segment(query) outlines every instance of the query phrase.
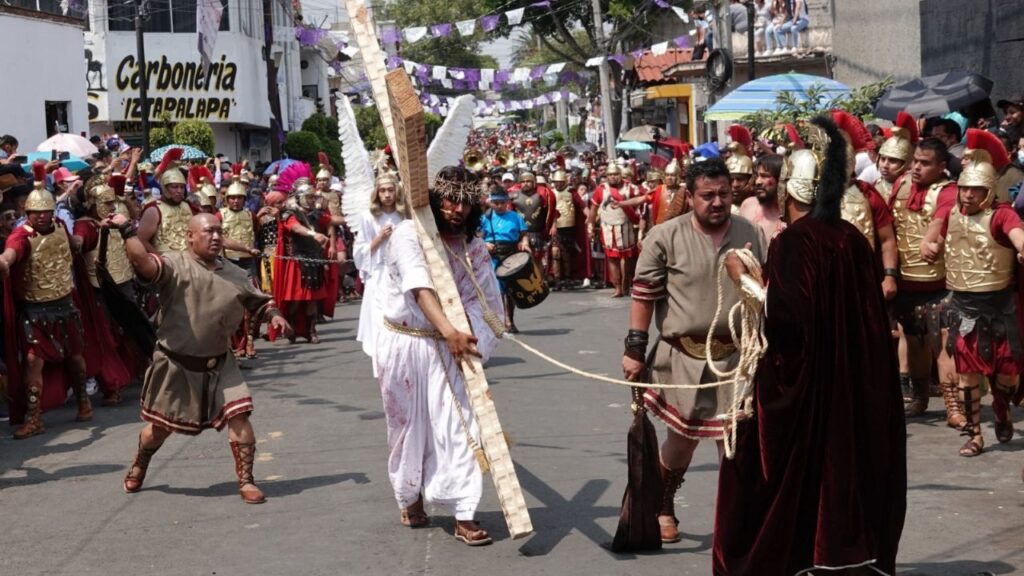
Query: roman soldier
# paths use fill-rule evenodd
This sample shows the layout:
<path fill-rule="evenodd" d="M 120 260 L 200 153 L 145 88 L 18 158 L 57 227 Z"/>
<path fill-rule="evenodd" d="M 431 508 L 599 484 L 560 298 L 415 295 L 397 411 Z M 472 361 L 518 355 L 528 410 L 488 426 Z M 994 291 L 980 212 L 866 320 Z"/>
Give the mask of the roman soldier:
<path fill-rule="evenodd" d="M 640 190 L 635 186 L 625 182 L 622 175 L 622 170 L 616 163 L 610 163 L 605 173 L 608 180 L 596 188 L 591 199 L 592 206 L 588 218 L 588 230 L 592 233 L 595 221 L 600 220 L 600 236 L 607 265 L 607 276 L 614 288 L 613 297 L 622 297 L 627 294 L 632 280 L 634 267 L 639 251 L 639 244 L 635 229 L 640 217 L 635 208 L 623 204 L 627 200 L 641 196 Z"/>
<path fill-rule="evenodd" d="M 847 181 L 846 190 L 841 200 L 840 211 L 842 218 L 858 229 L 866 238 L 879 257 L 883 271 L 882 291 L 886 299 L 890 300 L 896 296 L 899 260 L 896 245 L 892 214 L 882 197 L 872 185 L 855 179 L 855 158 L 857 153 L 866 151 L 874 148 L 874 142 L 868 130 L 858 118 L 844 111 L 834 110 L 831 115 L 846 143 L 847 165 L 850 171 Z"/>
<path fill-rule="evenodd" d="M 685 203 L 684 187 L 682 183 L 683 172 L 677 159 L 673 159 L 665 169 L 663 183 L 653 190 L 649 197 L 651 222 L 652 226 L 660 224 L 667 220 L 687 212 L 688 208 Z"/>
<path fill-rule="evenodd" d="M 7 239 L 0 261 L 0 276 L 9 280 L 4 282 L 4 317 L 17 320 L 5 323 L 5 360 L 9 368 L 9 392 L 12 424 L 23 424 L 14 433 L 14 439 L 22 439 L 45 432 L 41 416 L 44 410 L 62 405 L 66 399 L 66 388 L 70 386 L 78 401 L 77 422 L 92 420 L 92 406 L 85 389 L 86 369 L 82 318 L 75 301 L 71 237 L 63 223 L 55 218 L 56 203 L 52 194 L 45 189 L 46 170 L 42 161 L 33 165 L 34 188 L 25 201 L 26 223 L 16 228 Z"/>
<path fill-rule="evenodd" d="M 196 198 L 196 203 L 199 207 L 200 212 L 213 214 L 217 212 L 216 205 L 217 190 L 213 183 L 214 179 L 213 175 L 206 166 L 194 166 L 189 169 L 189 187 L 193 192 Z"/>
<path fill-rule="evenodd" d="M 138 188 L 136 191 L 137 196 L 140 200 L 141 206 L 143 210 L 149 205 L 159 201 L 153 197 L 151 184 L 149 174 L 152 173 L 153 165 L 147 162 L 142 164 L 138 165 L 138 177 L 137 175 Z"/>
<path fill-rule="evenodd" d="M 80 194 L 81 205 L 87 212 L 75 221 L 74 233 L 81 245 L 81 254 L 75 256 L 75 271 L 85 271 L 88 280 L 77 284 L 86 339 L 84 351 L 87 377 L 96 378 L 103 393 L 103 406 L 121 404 L 121 390 L 128 386 L 141 371 L 146 362 L 140 352 L 109 317 L 109 308 L 104 301 L 98 269 L 101 257 L 107 272 L 127 300 L 133 303 L 136 298 L 133 281 L 134 275 L 123 240 L 118 233 L 111 235 L 100 223 L 115 213 L 120 213 L 114 186 L 123 187 L 125 177 L 116 173 L 107 182 L 101 174 L 90 178 Z"/>
<path fill-rule="evenodd" d="M 333 170 L 328 157 L 324 152 L 318 152 L 318 159 L 320 163 L 318 171 L 315 176 L 316 188 L 316 193 L 319 198 L 319 209 L 329 211 L 333 218 L 340 220 L 337 225 L 344 225 L 344 220 L 341 209 L 341 195 L 339 192 L 332 190 L 331 186 L 333 179 Z"/>
<path fill-rule="evenodd" d="M 550 188 L 536 184 L 535 174 L 525 171 L 520 174 L 515 196 L 512 201 L 512 207 L 524 217 L 527 229 L 527 241 L 532 257 L 542 268 L 546 268 L 546 253 L 550 240 L 555 234 L 554 224 L 557 211 L 555 204 L 555 198 Z"/>
<path fill-rule="evenodd" d="M 261 253 L 256 247 L 258 225 L 255 215 L 243 206 L 248 195 L 246 187 L 241 181 L 241 174 L 236 171 L 225 194 L 226 205 L 217 212 L 218 219 L 222 222 L 225 258 L 248 273 L 254 286 L 258 285 L 256 279 L 258 272 L 255 264 Z M 240 357 L 252 358 L 256 356 L 253 339 L 254 335 L 250 329 L 250 316 L 247 312 L 232 339 L 233 349 L 236 355 Z"/>
<path fill-rule="evenodd" d="M 727 147 L 729 154 L 726 163 L 730 173 L 730 177 L 733 194 L 733 212 L 738 211 L 739 204 L 753 193 L 754 170 L 752 157 L 753 153 L 753 139 L 749 130 L 745 126 L 734 124 L 729 127 L 728 133 L 731 140 Z"/>
<path fill-rule="evenodd" d="M 963 409 L 962 430 L 969 440 L 958 450 L 961 456 L 970 457 L 981 454 L 984 444 L 981 428 L 981 380 L 987 378 L 991 385 L 996 436 L 1000 443 L 1010 442 L 1014 434 L 1009 405 L 1016 395 L 1023 363 L 1020 326 L 1017 311 L 1018 289 L 1014 287 L 1018 259 L 1024 259 L 1024 228 L 1020 218 L 1009 204 L 997 199 L 1000 176 L 1011 159 L 996 135 L 981 130 L 968 129 L 966 137 L 965 166 L 958 179 L 959 192 L 956 206 L 947 206 L 935 216 L 921 249 L 921 256 L 927 262 L 937 262 L 944 255 L 946 287 L 951 291 L 948 305 L 949 335 L 945 350 L 954 357 L 959 378 L 959 394 Z"/>
<path fill-rule="evenodd" d="M 184 250 L 186 246 L 186 231 L 191 217 L 198 211 L 185 200 L 187 180 L 177 165 L 183 151 L 181 148 L 172 148 L 166 152 L 156 172 L 161 188 L 161 199 L 144 207 L 138 231 L 138 237 L 150 252 L 159 254 Z"/>
<path fill-rule="evenodd" d="M 957 377 L 954 361 L 945 351 L 945 342 L 940 321 L 943 301 L 948 294 L 946 287 L 946 268 L 942 258 L 929 263 L 921 257 L 921 244 L 928 228 L 936 214 L 955 205 L 957 198 L 957 186 L 945 176 L 950 154 L 944 143 L 936 138 L 922 138 L 915 148 L 911 168 L 894 181 L 890 204 L 893 213 L 899 259 L 898 293 L 895 299 L 895 315 L 906 339 L 912 398 L 906 406 L 906 415 L 913 418 L 924 414 L 928 406 L 929 388 L 934 362 L 938 363 L 939 385 L 947 409 L 947 424 L 954 428 L 963 425 L 956 398 Z"/>
<path fill-rule="evenodd" d="M 881 179 L 874 185 L 884 199 L 888 202 L 892 193 L 893 185 L 897 178 L 908 170 L 913 160 L 914 149 L 919 138 L 916 120 L 905 112 L 899 111 L 895 124 L 891 130 L 891 136 L 883 142 L 878 153 L 877 167 L 881 175 Z M 903 185 L 910 186 L 910 180 L 906 179 Z"/>
<path fill-rule="evenodd" d="M 567 286 L 570 279 L 589 279 L 589 252 L 586 237 L 586 203 L 576 190 L 569 187 L 569 178 L 563 167 L 564 158 L 559 157 L 559 168 L 551 177 L 556 208 L 555 232 L 551 248 L 551 268 L 555 283 L 553 289 L 557 291 Z"/>

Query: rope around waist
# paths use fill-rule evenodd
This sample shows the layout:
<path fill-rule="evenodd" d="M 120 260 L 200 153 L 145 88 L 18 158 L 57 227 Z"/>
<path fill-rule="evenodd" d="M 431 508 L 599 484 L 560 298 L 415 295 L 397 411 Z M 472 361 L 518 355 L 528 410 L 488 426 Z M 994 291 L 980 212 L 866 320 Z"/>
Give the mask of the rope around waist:
<path fill-rule="evenodd" d="M 385 317 L 383 321 L 385 328 L 393 332 L 410 336 L 423 338 L 427 338 L 435 340 L 444 340 L 444 338 L 438 330 L 434 329 L 424 329 L 408 327 L 397 323 Z"/>

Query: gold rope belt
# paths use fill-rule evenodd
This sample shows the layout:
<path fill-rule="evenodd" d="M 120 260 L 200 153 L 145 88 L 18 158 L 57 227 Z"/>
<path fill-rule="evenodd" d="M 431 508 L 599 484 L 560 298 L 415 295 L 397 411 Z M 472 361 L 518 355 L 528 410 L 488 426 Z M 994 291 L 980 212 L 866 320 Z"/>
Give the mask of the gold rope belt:
<path fill-rule="evenodd" d="M 398 324 L 385 317 L 384 320 L 384 326 L 389 330 L 398 333 L 415 337 L 428 338 L 436 340 L 444 340 L 442 334 L 437 329 L 418 329 Z"/>

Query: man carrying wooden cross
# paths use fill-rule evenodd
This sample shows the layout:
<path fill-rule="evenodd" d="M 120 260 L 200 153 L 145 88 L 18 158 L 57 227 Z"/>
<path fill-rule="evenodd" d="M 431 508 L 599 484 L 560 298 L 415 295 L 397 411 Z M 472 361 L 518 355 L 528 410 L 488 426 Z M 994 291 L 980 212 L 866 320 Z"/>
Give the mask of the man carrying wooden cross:
<path fill-rule="evenodd" d="M 461 301 L 471 325 L 473 334 L 458 331 L 446 317 L 434 285 L 414 220 L 405 220 L 396 226 L 385 255 L 387 286 L 381 305 L 385 326 L 377 335 L 376 360 L 388 429 L 389 455 L 389 475 L 401 513 L 401 523 L 412 528 L 424 527 L 430 522 L 424 508 L 425 501 L 448 509 L 456 518 L 455 538 L 471 546 L 491 544 L 490 535 L 473 520 L 482 492 L 480 434 L 470 403 L 460 365 L 468 354 L 487 359 L 497 344 L 496 330 L 500 331 L 504 321 L 501 297 L 485 242 L 475 236 L 481 217 L 476 176 L 461 167 L 443 167 L 434 180 L 429 196 L 430 205 Z"/>

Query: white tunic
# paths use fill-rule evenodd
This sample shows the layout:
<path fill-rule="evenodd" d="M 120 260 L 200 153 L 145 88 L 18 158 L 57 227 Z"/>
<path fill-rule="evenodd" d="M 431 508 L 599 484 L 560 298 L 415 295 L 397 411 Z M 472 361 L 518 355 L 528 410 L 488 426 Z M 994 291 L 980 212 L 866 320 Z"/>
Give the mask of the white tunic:
<path fill-rule="evenodd" d="M 468 439 L 470 435 L 478 441 L 479 432 L 471 411 L 461 372 L 443 340 L 399 333 L 382 327 L 377 334 L 376 356 L 381 390 L 388 428 L 389 456 L 389 475 L 398 505 L 403 508 L 415 503 L 422 493 L 426 502 L 447 508 L 459 520 L 472 520 L 481 496 L 482 476 Z M 393 233 L 385 255 L 385 280 L 382 303 L 382 315 L 397 325 L 423 330 L 434 329 L 416 302 L 414 289 L 434 287 L 420 246 L 414 221 L 402 221 Z M 481 287 L 487 306 L 499 316 L 503 316 L 502 302 L 485 243 L 475 238 L 467 244 L 459 240 L 445 241 L 458 257 L 447 254 L 455 282 L 478 343 L 477 347 L 486 361 L 497 344 L 497 339 L 483 319 L 483 306 L 467 270 L 468 266 Z M 461 257 L 468 253 L 470 265 Z"/>
<path fill-rule="evenodd" d="M 356 228 L 356 237 L 353 248 L 353 258 L 364 284 L 364 293 L 361 301 L 357 340 L 362 343 L 363 350 L 373 361 L 373 373 L 377 375 L 374 348 L 376 341 L 376 332 L 382 324 L 381 307 L 380 303 L 383 295 L 382 281 L 385 276 L 385 254 L 389 239 L 383 240 L 375 251 L 371 251 L 371 244 L 387 225 L 397 226 L 402 219 L 398 211 L 389 213 L 383 212 L 377 217 L 367 210 L 361 216 Z"/>

